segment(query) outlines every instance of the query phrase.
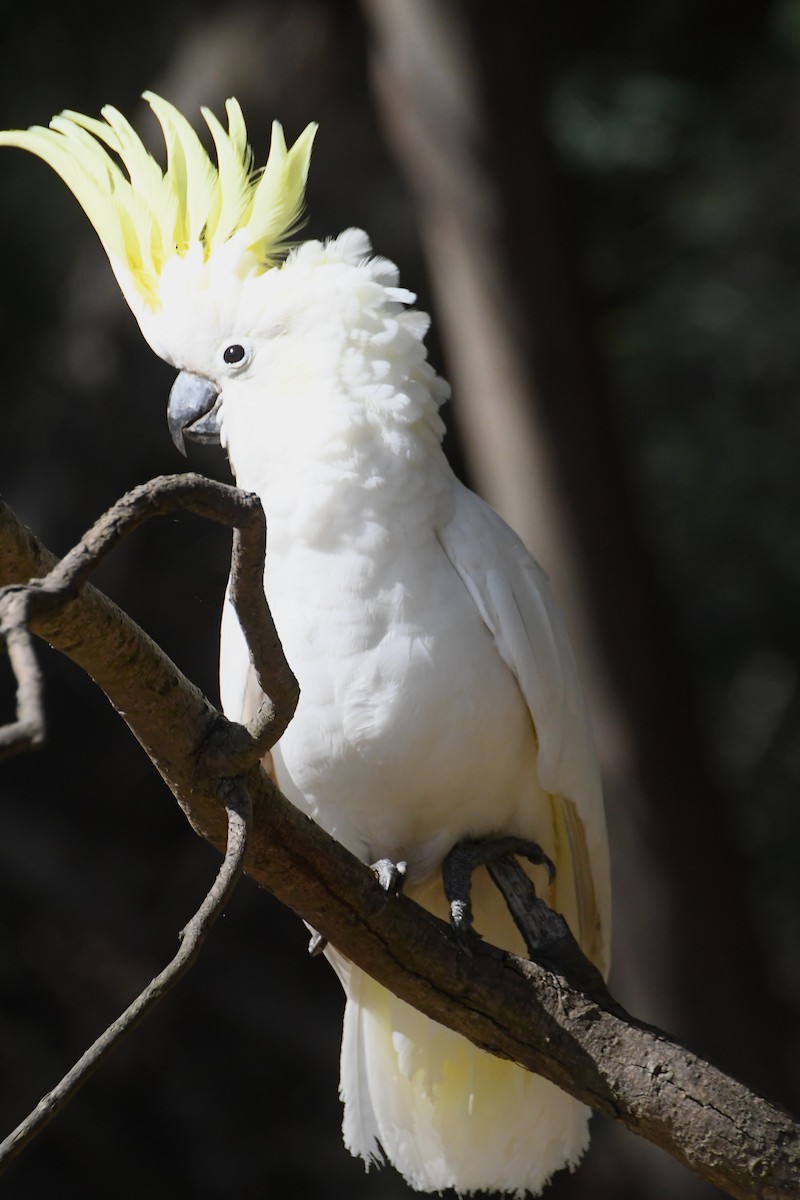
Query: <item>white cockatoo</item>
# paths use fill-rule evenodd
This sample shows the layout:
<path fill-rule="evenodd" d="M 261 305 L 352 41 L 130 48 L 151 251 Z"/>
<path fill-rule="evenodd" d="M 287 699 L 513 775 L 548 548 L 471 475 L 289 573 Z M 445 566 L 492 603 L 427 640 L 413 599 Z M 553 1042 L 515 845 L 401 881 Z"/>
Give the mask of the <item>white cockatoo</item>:
<path fill-rule="evenodd" d="M 228 128 L 203 109 L 217 153 L 215 167 L 186 118 L 162 98 L 146 94 L 166 140 L 167 166 L 163 171 L 118 110 L 105 108 L 102 121 L 66 111 L 44 128 L 0 133 L 0 143 L 35 152 L 62 176 L 97 231 L 120 287 L 151 348 L 180 371 L 169 402 L 173 437 L 220 438 L 239 486 L 260 495 L 270 529 L 264 586 L 283 645 L 302 690 L 296 716 L 272 753 L 270 767 L 285 795 L 363 861 L 405 862 L 405 893 L 439 916 L 449 916 L 441 874 L 443 859 L 458 841 L 512 834 L 536 842 L 556 867 L 554 879 L 528 863 L 539 893 L 563 913 L 588 957 L 607 970 L 610 904 L 607 844 L 597 763 L 570 644 L 542 571 L 503 521 L 455 478 L 442 452 L 440 408 L 450 389 L 426 361 L 427 316 L 408 307 L 416 297 L 399 286 L 396 266 L 372 253 L 368 237 L 359 230 L 289 248 L 300 217 L 315 126 L 309 126 L 289 151 L 277 122 L 266 167 L 256 172 L 239 104 L 227 103 Z M 341 1061 L 344 1143 L 368 1164 L 388 1158 L 416 1190 L 538 1192 L 556 1169 L 575 1166 L 588 1144 L 588 1110 L 549 1082 L 484 1052 L 412 1009 L 328 946 L 347 995 Z M 222 624 L 220 693 L 228 717 L 246 721 L 260 701 L 238 619 L 226 604 Z M 487 939 L 519 954 L 525 950 L 500 896 L 481 867 L 472 881 L 475 928 Z"/>

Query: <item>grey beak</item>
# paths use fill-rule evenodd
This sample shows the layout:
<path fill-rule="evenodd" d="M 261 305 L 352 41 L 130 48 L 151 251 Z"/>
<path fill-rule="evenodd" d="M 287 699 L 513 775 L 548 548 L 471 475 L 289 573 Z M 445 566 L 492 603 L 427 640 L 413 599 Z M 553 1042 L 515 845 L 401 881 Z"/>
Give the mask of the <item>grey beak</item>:
<path fill-rule="evenodd" d="M 208 379 L 182 371 L 177 377 L 170 392 L 167 410 L 167 420 L 172 439 L 179 451 L 186 456 L 185 438 L 208 443 L 218 443 L 220 438 L 220 417 L 221 397 L 218 387 Z"/>

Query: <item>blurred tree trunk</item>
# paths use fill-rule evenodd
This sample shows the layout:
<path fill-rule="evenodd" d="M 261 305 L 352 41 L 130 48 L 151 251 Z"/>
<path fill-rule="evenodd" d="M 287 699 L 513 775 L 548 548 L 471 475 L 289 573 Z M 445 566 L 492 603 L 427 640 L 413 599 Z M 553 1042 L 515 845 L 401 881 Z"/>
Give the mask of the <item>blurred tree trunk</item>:
<path fill-rule="evenodd" d="M 626 476 L 624 451 L 607 400 L 570 247 L 570 229 L 556 163 L 544 133 L 537 75 L 537 48 L 542 44 L 535 6 L 516 6 L 513 18 L 475 0 L 362 0 L 372 37 L 372 77 L 387 133 L 414 193 L 454 389 L 454 410 L 474 484 L 516 529 L 548 569 L 577 645 L 606 782 L 615 873 L 615 956 L 618 992 L 637 1012 L 673 1030 L 699 1049 L 723 1061 L 752 1085 L 788 1101 L 780 1046 L 781 1016 L 770 996 L 727 837 L 721 800 L 710 783 L 694 715 L 691 664 L 684 661 L 641 533 Z"/>

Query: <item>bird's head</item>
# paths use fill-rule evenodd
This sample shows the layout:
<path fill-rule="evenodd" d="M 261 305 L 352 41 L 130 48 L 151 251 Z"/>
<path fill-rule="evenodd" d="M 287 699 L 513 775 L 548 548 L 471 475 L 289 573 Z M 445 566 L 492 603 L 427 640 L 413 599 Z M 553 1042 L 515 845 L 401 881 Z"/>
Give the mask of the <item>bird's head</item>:
<path fill-rule="evenodd" d="M 302 218 L 306 182 L 316 125 L 310 124 L 289 150 L 279 123 L 273 123 L 270 152 L 264 169 L 255 169 L 240 105 L 233 99 L 227 101 L 227 131 L 207 108 L 202 110 L 216 148 L 217 166 L 213 164 L 191 124 L 170 103 L 152 93 L 144 94 L 163 131 L 168 158 L 165 170 L 151 156 L 125 117 L 110 105 L 102 110 L 103 121 L 71 111 L 62 112 L 46 127 L 0 132 L 0 144 L 24 148 L 46 161 L 68 185 L 98 233 L 122 292 L 154 352 L 180 369 L 167 412 L 173 437 L 182 450 L 184 434 L 202 440 L 217 440 L 220 393 L 227 382 L 242 376 L 248 369 L 268 311 L 263 294 L 268 275 L 283 259 Z"/>
<path fill-rule="evenodd" d="M 208 109 L 202 110 L 217 152 L 215 166 L 186 118 L 161 97 L 145 92 L 166 141 L 166 166 L 162 170 L 123 115 L 110 106 L 102 110 L 103 121 L 67 110 L 46 127 L 0 133 L 0 144 L 26 148 L 47 162 L 68 185 L 97 231 L 122 291 L 152 349 L 180 371 L 169 398 L 168 421 L 175 444 L 184 452 L 184 438 L 225 443 L 239 481 L 263 475 L 266 457 L 285 463 L 293 447 L 338 444 L 369 424 L 387 446 L 393 431 L 407 453 L 416 436 L 437 447 L 444 429 L 437 411 L 450 389 L 425 360 L 426 314 L 403 309 L 416 298 L 399 286 L 396 266 L 372 255 L 367 235 L 351 228 L 329 242 L 309 241 L 290 249 L 300 222 L 315 125 L 309 125 L 289 150 L 280 125 L 274 122 L 270 151 L 264 169 L 255 169 L 241 110 L 236 100 L 227 100 L 227 131 Z"/>

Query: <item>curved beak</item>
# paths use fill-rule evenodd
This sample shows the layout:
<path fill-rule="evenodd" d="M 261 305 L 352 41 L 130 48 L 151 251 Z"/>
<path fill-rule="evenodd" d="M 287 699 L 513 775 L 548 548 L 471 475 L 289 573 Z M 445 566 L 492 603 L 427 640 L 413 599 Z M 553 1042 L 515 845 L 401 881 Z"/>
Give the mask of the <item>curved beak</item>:
<path fill-rule="evenodd" d="M 185 438 L 207 443 L 219 443 L 221 396 L 218 387 L 208 379 L 182 371 L 177 377 L 170 392 L 167 409 L 167 420 L 172 439 L 179 451 L 186 456 Z"/>

